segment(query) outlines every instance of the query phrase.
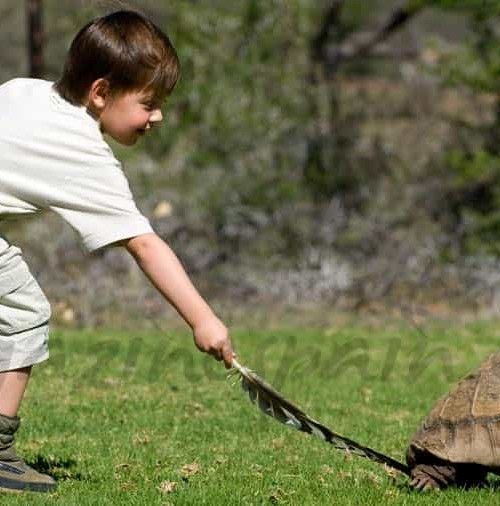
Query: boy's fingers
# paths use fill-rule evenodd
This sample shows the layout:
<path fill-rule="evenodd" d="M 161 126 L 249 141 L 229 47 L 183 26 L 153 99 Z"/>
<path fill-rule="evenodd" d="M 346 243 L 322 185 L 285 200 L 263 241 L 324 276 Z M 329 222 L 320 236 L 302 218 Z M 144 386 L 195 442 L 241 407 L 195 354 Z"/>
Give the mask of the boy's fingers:
<path fill-rule="evenodd" d="M 222 348 L 222 358 L 224 362 L 226 369 L 230 369 L 232 366 L 232 362 L 235 355 L 230 345 L 227 345 Z"/>
<path fill-rule="evenodd" d="M 203 350 L 212 356 L 218 361 L 224 361 L 226 369 L 232 368 L 232 364 L 233 358 L 237 355 L 233 351 L 231 342 L 229 340 L 222 344 L 216 347 L 209 348 L 208 350 Z"/>

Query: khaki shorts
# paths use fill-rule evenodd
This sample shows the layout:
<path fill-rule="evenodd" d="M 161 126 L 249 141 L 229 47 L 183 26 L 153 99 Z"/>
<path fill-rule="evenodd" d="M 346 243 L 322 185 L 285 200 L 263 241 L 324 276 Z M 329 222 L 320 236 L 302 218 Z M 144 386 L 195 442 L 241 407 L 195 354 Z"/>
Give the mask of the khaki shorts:
<path fill-rule="evenodd" d="M 51 313 L 50 306 L 47 299 L 22 258 L 20 249 L 9 244 L 4 238 L 0 237 L 0 372 L 21 368 L 41 362 L 48 358 L 48 345 L 49 321 Z"/>

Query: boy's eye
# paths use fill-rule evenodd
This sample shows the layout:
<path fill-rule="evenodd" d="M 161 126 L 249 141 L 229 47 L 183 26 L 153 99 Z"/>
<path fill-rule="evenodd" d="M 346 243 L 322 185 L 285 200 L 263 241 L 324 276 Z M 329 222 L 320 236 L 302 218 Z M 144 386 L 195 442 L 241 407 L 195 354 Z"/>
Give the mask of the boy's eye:
<path fill-rule="evenodd" d="M 144 105 L 143 106 L 146 111 L 150 112 L 154 110 L 161 109 L 162 104 L 157 102 L 146 102 L 142 104 Z"/>
<path fill-rule="evenodd" d="M 147 110 L 161 109 L 165 104 L 166 102 L 166 98 L 162 98 L 158 97 L 156 98 L 152 97 L 150 98 L 146 98 L 142 101 L 141 102 L 144 108 Z"/>

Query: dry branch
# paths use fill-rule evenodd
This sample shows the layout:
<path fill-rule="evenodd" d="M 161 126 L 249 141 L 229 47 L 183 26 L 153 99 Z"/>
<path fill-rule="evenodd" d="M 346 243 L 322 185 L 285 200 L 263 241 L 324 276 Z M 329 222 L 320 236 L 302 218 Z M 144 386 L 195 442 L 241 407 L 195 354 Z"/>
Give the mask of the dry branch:
<path fill-rule="evenodd" d="M 343 2 L 338 0 L 333 3 L 328 12 L 325 21 L 313 43 L 316 55 L 321 54 L 324 62 L 329 71 L 333 73 L 342 61 L 364 56 L 374 56 L 403 59 L 415 57 L 418 53 L 417 48 L 398 48 L 387 45 L 380 45 L 393 34 L 401 29 L 418 13 L 424 8 L 424 3 L 416 3 L 412 0 L 408 1 L 394 9 L 380 26 L 372 30 L 354 32 L 340 43 L 327 44 L 327 36 L 336 27 L 340 27 L 340 13 Z"/>

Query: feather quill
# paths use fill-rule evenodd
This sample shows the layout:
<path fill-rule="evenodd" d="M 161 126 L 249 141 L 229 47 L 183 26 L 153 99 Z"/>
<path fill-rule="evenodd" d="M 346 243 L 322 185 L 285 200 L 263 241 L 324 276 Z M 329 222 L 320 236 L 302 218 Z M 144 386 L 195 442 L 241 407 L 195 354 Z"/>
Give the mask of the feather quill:
<path fill-rule="evenodd" d="M 246 391 L 251 401 L 258 406 L 263 413 L 274 418 L 280 422 L 296 429 L 316 436 L 338 449 L 350 454 L 364 457 L 376 462 L 390 467 L 409 476 L 411 472 L 406 465 L 392 458 L 334 432 L 309 416 L 299 408 L 285 398 L 269 384 L 248 368 L 240 364 L 237 360 L 233 359 L 232 365 L 241 379 L 242 390 Z"/>

